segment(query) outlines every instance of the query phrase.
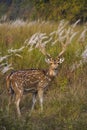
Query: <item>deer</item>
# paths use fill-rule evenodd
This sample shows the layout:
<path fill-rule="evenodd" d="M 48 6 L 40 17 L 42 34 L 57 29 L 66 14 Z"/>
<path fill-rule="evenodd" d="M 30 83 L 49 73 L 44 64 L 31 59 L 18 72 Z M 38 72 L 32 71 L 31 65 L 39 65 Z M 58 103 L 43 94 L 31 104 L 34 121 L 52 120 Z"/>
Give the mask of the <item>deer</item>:
<path fill-rule="evenodd" d="M 14 96 L 15 94 L 15 102 L 18 116 L 21 117 L 20 105 L 20 101 L 21 101 L 24 94 L 31 93 L 32 95 L 32 103 L 31 110 L 30 114 L 33 111 L 36 103 L 37 96 L 39 97 L 41 112 L 43 111 L 43 98 L 44 92 L 48 89 L 55 77 L 57 77 L 58 73 L 59 65 L 63 63 L 64 62 L 64 58 L 63 55 L 65 52 L 67 48 L 67 47 L 70 43 L 70 38 L 72 37 L 72 33 L 70 37 L 69 36 L 70 33 L 67 33 L 65 42 L 61 42 L 61 44 L 62 48 L 60 52 L 57 56 L 56 58 L 52 58 L 46 51 L 46 49 L 45 47 L 41 47 L 40 43 L 38 47 L 39 48 L 41 52 L 45 57 L 45 59 L 46 63 L 50 66 L 46 69 L 30 69 L 22 70 L 18 70 L 11 72 L 8 76 L 7 74 L 6 81 L 6 85 L 9 95 L 9 101 L 8 106 L 10 106 L 12 99 Z"/>
<path fill-rule="evenodd" d="M 19 117 L 21 116 L 20 107 L 19 108 L 20 102 L 24 94 L 28 93 L 32 93 L 33 97 L 32 101 L 33 103 L 32 102 L 31 112 L 33 111 L 36 101 L 37 94 L 38 96 L 40 101 L 41 111 L 42 113 L 43 109 L 43 95 L 46 89 L 48 88 L 49 84 L 51 84 L 52 80 L 57 76 L 58 72 L 58 68 L 61 63 L 63 63 L 64 59 L 65 58 L 61 58 L 62 54 L 64 53 L 66 49 L 65 49 L 67 44 L 65 45 L 64 43 L 62 51 L 60 52 L 58 56 L 54 59 L 49 55 L 51 54 L 46 53 L 46 51 L 42 49 L 41 49 L 43 54 L 44 54 L 46 58 L 45 57 L 45 61 L 49 64 L 49 68 L 47 69 L 31 69 L 21 70 L 17 70 L 12 72 L 8 75 L 7 75 L 6 79 L 7 89 L 10 96 L 9 99 L 9 104 L 7 105 L 11 106 L 10 105 L 14 94 L 15 96 L 15 102 L 17 110 L 18 115 Z"/>

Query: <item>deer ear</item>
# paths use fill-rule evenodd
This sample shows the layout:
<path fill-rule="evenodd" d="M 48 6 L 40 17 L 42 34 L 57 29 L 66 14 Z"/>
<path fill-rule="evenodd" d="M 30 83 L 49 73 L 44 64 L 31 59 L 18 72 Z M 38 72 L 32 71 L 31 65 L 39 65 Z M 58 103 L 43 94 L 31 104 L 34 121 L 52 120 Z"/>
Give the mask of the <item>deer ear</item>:
<path fill-rule="evenodd" d="M 49 64 L 50 64 L 50 59 L 49 58 L 45 58 L 45 62 Z"/>
<path fill-rule="evenodd" d="M 49 64 L 52 62 L 52 58 L 45 58 L 45 62 Z"/>
<path fill-rule="evenodd" d="M 60 58 L 59 62 L 60 64 L 64 62 L 64 58 Z"/>

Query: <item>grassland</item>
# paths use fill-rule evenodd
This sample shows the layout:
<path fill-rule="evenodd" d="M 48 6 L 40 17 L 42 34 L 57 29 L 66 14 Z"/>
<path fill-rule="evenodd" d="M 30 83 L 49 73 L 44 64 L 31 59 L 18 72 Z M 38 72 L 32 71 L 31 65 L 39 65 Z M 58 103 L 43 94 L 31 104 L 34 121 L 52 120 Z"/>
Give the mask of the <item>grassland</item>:
<path fill-rule="evenodd" d="M 78 36 L 79 38 L 78 34 L 76 38 L 75 38 L 67 49 L 66 53 L 64 55 L 65 60 L 63 64 L 59 67 L 59 72 L 58 76 L 53 82 L 46 94 L 44 96 L 44 109 L 43 113 L 40 113 L 39 108 L 39 102 L 36 106 L 36 108 L 33 113 L 31 117 L 29 117 L 29 113 L 31 108 L 32 98 L 30 94 L 23 98 L 23 99 L 20 106 L 21 108 L 22 115 L 22 119 L 20 121 L 17 117 L 17 114 L 15 109 L 15 105 L 12 103 L 9 114 L 7 111 L 8 98 L 8 94 L 6 90 L 6 85 L 5 78 L 9 71 L 3 74 L 0 70 L 0 130 L 87 130 L 87 61 L 86 61 L 80 65 L 79 65 L 82 58 L 81 56 L 84 51 L 86 46 L 87 46 L 87 38 L 82 42 L 78 42 Z M 21 23 L 19 24 L 14 22 L 12 23 L 6 23 L 0 24 L 0 48 L 1 56 L 4 56 L 8 54 L 8 49 L 12 48 L 17 49 L 24 45 L 25 40 L 29 38 L 34 34 L 38 32 L 44 33 L 48 34 L 54 31 L 58 28 L 58 23 L 42 22 Z M 28 51 L 28 48 L 26 48 L 21 52 L 22 58 L 17 57 L 14 55 L 6 60 L 3 61 L 3 63 L 11 63 L 14 69 L 14 70 L 30 68 L 47 68 L 48 66 L 45 62 L 44 58 L 45 58 L 42 54 L 38 49 L 34 49 L 33 51 Z M 52 57 L 56 57 L 61 49 L 59 43 L 58 43 L 53 46 L 52 47 L 50 42 L 46 49 L 52 56 Z M 85 25 L 79 25 L 74 28 L 78 31 L 79 31 L 83 30 L 84 26 Z M 75 65 L 79 66 L 74 69 L 74 71 L 71 71 L 73 65 Z"/>

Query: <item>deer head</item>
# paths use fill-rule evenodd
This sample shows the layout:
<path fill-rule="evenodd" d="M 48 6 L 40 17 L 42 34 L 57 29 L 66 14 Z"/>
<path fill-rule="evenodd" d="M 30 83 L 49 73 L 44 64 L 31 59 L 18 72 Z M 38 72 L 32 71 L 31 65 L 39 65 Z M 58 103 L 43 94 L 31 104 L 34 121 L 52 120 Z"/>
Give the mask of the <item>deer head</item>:
<path fill-rule="evenodd" d="M 41 51 L 44 56 L 45 54 L 45 60 L 48 65 L 49 63 L 49 71 L 48 72 L 49 76 L 52 76 L 53 77 L 57 75 L 58 71 L 58 69 L 59 65 L 63 63 L 64 62 L 64 58 L 62 58 L 62 56 L 66 49 L 65 50 L 66 47 L 64 43 L 64 46 L 62 50 L 56 58 L 54 59 L 50 56 L 51 55 L 47 53 L 45 47 L 42 47 L 40 44 L 38 47 L 40 51 Z"/>

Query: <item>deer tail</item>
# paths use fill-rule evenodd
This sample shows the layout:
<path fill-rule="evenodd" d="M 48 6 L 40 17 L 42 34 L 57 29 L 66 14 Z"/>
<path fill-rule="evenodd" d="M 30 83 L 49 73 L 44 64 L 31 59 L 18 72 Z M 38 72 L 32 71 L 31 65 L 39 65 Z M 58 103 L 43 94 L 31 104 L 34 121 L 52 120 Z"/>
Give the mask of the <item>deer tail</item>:
<path fill-rule="evenodd" d="M 14 91 L 11 84 L 11 77 L 12 73 L 10 73 L 6 78 L 6 86 L 8 93 L 13 95 L 14 93 Z"/>

